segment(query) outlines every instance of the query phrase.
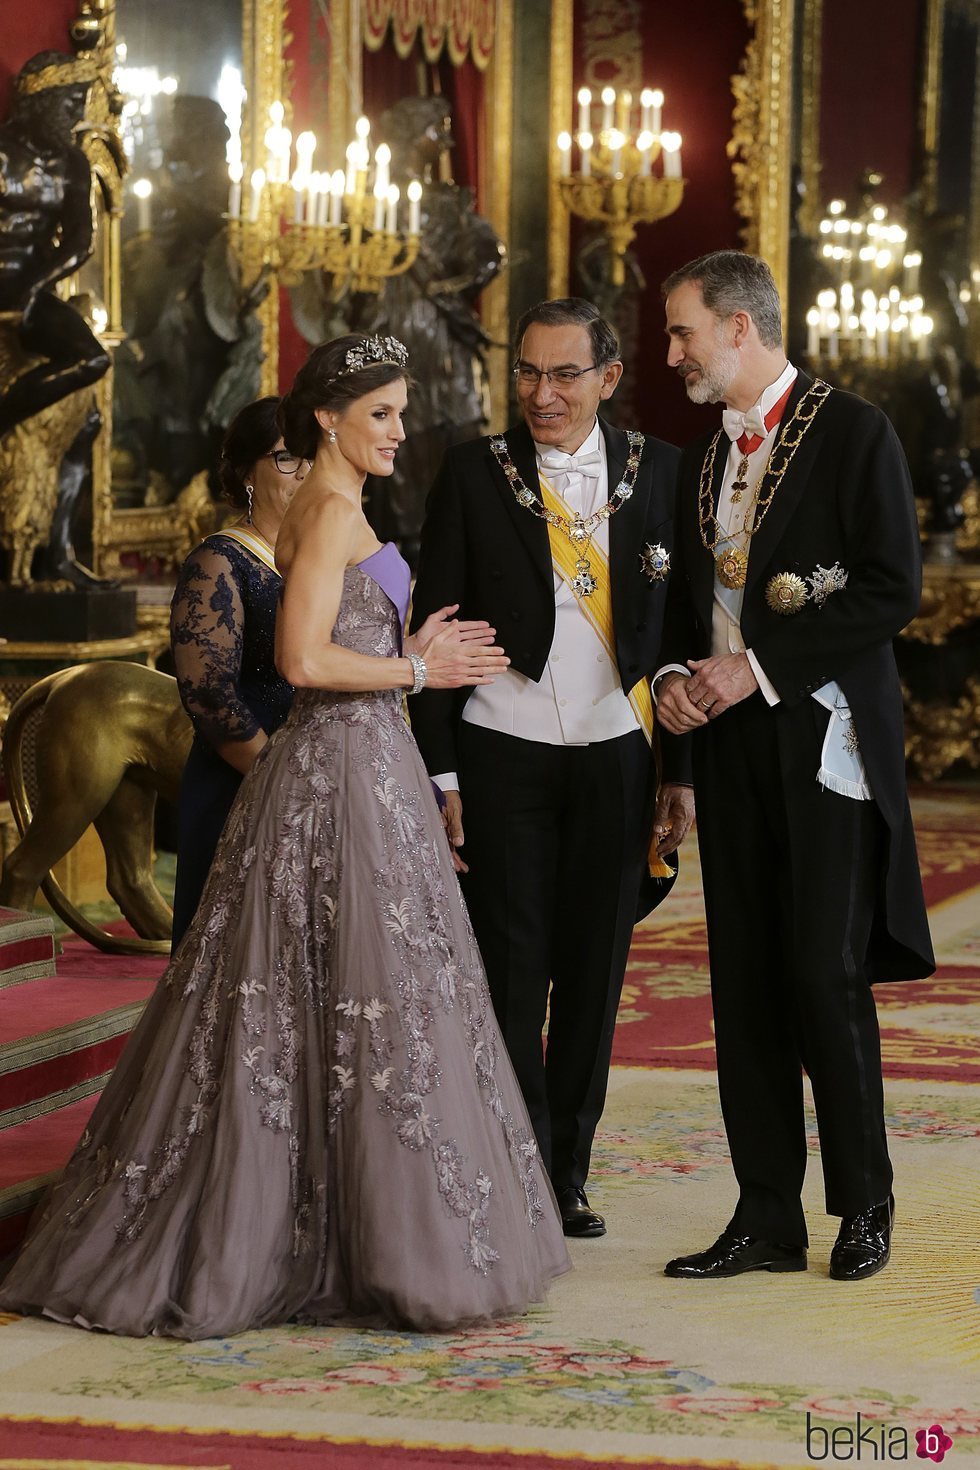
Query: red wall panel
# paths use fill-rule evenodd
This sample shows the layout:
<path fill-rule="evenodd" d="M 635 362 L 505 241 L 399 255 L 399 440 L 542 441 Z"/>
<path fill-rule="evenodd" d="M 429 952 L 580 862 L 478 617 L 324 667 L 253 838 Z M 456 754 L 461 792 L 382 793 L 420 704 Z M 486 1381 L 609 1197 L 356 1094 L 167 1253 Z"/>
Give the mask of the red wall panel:
<path fill-rule="evenodd" d="M 8 115 L 12 79 L 27 60 L 36 53 L 46 50 L 74 51 L 68 29 L 77 12 L 77 0 L 45 0 L 43 5 L 17 4 L 12 0 L 7 0 L 0 28 L 0 118 Z"/>
<path fill-rule="evenodd" d="M 682 165 L 687 184 L 682 204 L 674 215 L 654 225 L 640 225 L 632 249 L 646 284 L 636 303 L 635 334 L 640 346 L 629 369 L 632 380 L 630 425 L 682 445 L 718 421 L 718 409 L 689 405 L 680 380 L 665 365 L 667 347 L 660 283 L 672 270 L 708 250 L 739 247 L 741 219 L 736 213 L 733 177 L 726 149 L 732 133 L 732 76 L 738 72 L 750 36 L 741 5 L 728 0 L 705 0 L 698 6 L 667 6 L 647 0 L 639 7 L 643 84 L 661 88 L 665 94 L 663 126 L 682 134 Z M 576 0 L 575 92 L 585 79 L 581 46 L 583 0 Z M 571 290 L 582 290 L 575 278 L 573 257 Z"/>
<path fill-rule="evenodd" d="M 917 145 L 918 59 L 922 22 L 923 0 L 861 0 L 859 23 L 852 0 L 830 0 L 824 5 L 820 110 L 820 134 L 822 158 L 821 201 L 851 195 L 862 172 L 870 167 L 885 174 L 879 197 L 887 204 L 898 204 L 910 193 L 915 178 Z"/>

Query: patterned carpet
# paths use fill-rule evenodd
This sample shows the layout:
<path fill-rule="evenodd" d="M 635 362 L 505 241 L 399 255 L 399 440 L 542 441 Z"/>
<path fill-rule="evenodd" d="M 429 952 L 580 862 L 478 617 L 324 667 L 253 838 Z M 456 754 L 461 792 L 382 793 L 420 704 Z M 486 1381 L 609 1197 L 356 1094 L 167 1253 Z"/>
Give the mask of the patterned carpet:
<path fill-rule="evenodd" d="M 605 1240 L 572 1243 L 576 1270 L 558 1284 L 545 1308 L 493 1330 L 444 1337 L 291 1327 L 191 1345 L 94 1337 L 51 1324 L 7 1318 L 0 1334 L 0 1467 L 84 1464 L 228 1465 L 229 1470 L 270 1470 L 301 1458 L 323 1470 L 412 1465 L 536 1467 L 545 1465 L 794 1466 L 829 1458 L 860 1459 L 916 1459 L 916 1433 L 939 1425 L 953 1443 L 952 1462 L 980 1463 L 980 1288 L 977 1088 L 980 954 L 980 793 L 918 799 L 917 820 L 941 970 L 936 982 L 879 990 L 888 1069 L 888 1121 L 896 1172 L 898 1222 L 892 1265 L 879 1277 L 850 1287 L 829 1281 L 825 1273 L 836 1224 L 822 1213 L 819 1168 L 809 1170 L 806 1201 L 812 1241 L 806 1275 L 752 1275 L 712 1285 L 666 1280 L 661 1269 L 669 1255 L 709 1242 L 735 1202 L 711 1066 L 699 892 L 690 854 L 682 885 L 657 923 L 638 937 L 617 1042 L 621 1065 L 616 1068 L 596 1153 L 592 1197 L 610 1223 Z"/>

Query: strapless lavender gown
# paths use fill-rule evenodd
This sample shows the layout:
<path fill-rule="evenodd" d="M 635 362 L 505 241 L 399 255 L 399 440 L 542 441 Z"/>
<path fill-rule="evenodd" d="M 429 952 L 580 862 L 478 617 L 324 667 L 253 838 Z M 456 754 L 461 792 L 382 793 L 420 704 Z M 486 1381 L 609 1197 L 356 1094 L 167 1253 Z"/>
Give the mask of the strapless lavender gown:
<path fill-rule="evenodd" d="M 216 1336 L 291 1319 L 445 1329 L 521 1312 L 569 1265 L 561 1227 L 520 1094 L 493 1016 L 485 979 L 429 781 L 403 716 L 400 691 L 349 694 L 305 689 L 246 777 L 224 832 L 196 916 L 127 1046 L 80 1143 L 0 1291 L 0 1306 L 129 1335 Z M 386 548 L 346 574 L 334 642 L 383 658 L 398 653 L 409 572 L 393 548 Z"/>

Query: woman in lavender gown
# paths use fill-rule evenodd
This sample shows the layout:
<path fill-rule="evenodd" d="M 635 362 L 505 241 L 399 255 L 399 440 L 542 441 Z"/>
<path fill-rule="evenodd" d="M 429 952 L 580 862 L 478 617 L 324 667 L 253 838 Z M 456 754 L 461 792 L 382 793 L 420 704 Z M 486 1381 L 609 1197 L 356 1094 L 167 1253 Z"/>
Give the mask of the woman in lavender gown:
<path fill-rule="evenodd" d="M 315 350 L 282 408 L 285 445 L 315 463 L 287 509 L 276 547 L 286 586 L 277 626 L 277 662 L 297 693 L 287 720 L 261 749 L 230 812 L 197 913 L 104 1092 L 81 1141 L 0 1291 L 0 1307 L 119 1333 L 199 1339 L 291 1319 L 446 1330 L 524 1311 L 569 1264 L 561 1227 L 519 1090 L 499 1034 L 432 789 L 403 716 L 403 693 L 424 683 L 448 689 L 487 681 L 506 664 L 486 628 L 459 625 L 446 608 L 402 646 L 410 574 L 393 546 L 378 546 L 359 505 L 364 476 L 391 474 L 407 393 L 405 349 L 394 340 L 350 336 Z"/>

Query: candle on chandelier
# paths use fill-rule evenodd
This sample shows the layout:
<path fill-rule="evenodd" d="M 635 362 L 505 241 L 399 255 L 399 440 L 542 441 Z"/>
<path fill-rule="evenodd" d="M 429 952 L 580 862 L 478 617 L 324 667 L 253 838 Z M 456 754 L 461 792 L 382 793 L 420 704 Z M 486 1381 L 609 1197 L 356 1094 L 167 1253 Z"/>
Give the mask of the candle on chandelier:
<path fill-rule="evenodd" d="M 383 195 L 387 196 L 390 179 L 390 171 L 391 150 L 387 144 L 381 143 L 375 153 L 375 188 L 380 190 Z"/>
<path fill-rule="evenodd" d="M 296 170 L 305 183 L 312 171 L 312 162 L 316 147 L 316 138 L 314 133 L 308 129 L 299 134 L 296 140 L 296 153 L 297 157 Z"/>
<path fill-rule="evenodd" d="M 661 136 L 664 164 L 664 178 L 682 179 L 681 156 L 680 150 L 682 140 L 680 134 L 675 132 L 663 132 Z"/>
<path fill-rule="evenodd" d="M 815 306 L 810 308 L 806 315 L 807 331 L 807 356 L 811 361 L 816 360 L 819 354 L 821 315 L 820 310 Z"/>
<path fill-rule="evenodd" d="M 637 147 L 640 157 L 640 175 L 646 177 L 651 176 L 652 154 L 654 135 L 650 130 L 643 130 L 637 138 Z"/>
<path fill-rule="evenodd" d="M 400 192 L 398 185 L 392 184 L 388 187 L 386 199 L 387 204 L 386 219 L 386 228 L 389 233 L 397 234 L 397 215 Z"/>
<path fill-rule="evenodd" d="M 316 171 L 310 172 L 306 181 L 306 223 L 310 225 L 316 225 L 318 221 L 319 204 L 322 175 Z"/>
<path fill-rule="evenodd" d="M 242 181 L 244 174 L 243 165 L 239 160 L 230 164 L 228 169 L 229 181 L 228 215 L 232 218 L 238 218 L 241 212 Z"/>
<path fill-rule="evenodd" d="M 353 141 L 346 149 L 347 168 L 345 182 L 345 191 L 347 195 L 353 196 L 356 190 L 357 173 L 360 160 L 360 145 Z"/>
<path fill-rule="evenodd" d="M 651 105 L 652 114 L 650 128 L 656 137 L 662 132 L 662 110 L 664 102 L 664 92 L 658 88 L 652 90 Z"/>
<path fill-rule="evenodd" d="M 557 143 L 559 158 L 559 172 L 561 177 L 569 176 L 571 161 L 571 136 L 566 130 L 558 134 Z"/>
<path fill-rule="evenodd" d="M 250 200 L 249 220 L 253 223 L 258 221 L 263 191 L 266 183 L 266 173 L 264 169 L 260 168 L 253 171 L 250 180 L 251 195 Z"/>
<path fill-rule="evenodd" d="M 608 131 L 613 128 L 614 118 L 614 107 L 616 99 L 616 92 L 610 85 L 602 89 L 601 98 L 603 105 L 603 130 Z"/>
<path fill-rule="evenodd" d="M 150 200 L 153 189 L 151 181 L 146 178 L 138 178 L 133 185 L 133 193 L 137 200 L 137 228 L 140 233 L 148 233 L 151 227 L 151 217 Z"/>
<path fill-rule="evenodd" d="M 298 224 L 302 223 L 307 179 L 296 169 L 290 182 L 294 197 L 293 223 Z"/>
<path fill-rule="evenodd" d="M 917 293 L 919 285 L 919 275 L 922 259 L 921 252 L 912 252 L 905 255 L 903 261 L 905 272 L 905 286 L 908 293 L 912 295 Z"/>
<path fill-rule="evenodd" d="M 383 230 L 387 191 L 381 187 L 377 182 L 374 187 L 374 202 L 373 225 L 374 231 L 379 232 Z"/>
<path fill-rule="evenodd" d="M 329 188 L 330 197 L 329 222 L 331 226 L 339 226 L 341 222 L 341 214 L 342 204 L 345 192 L 346 179 L 343 169 L 336 169 L 331 177 Z"/>
<path fill-rule="evenodd" d="M 617 95 L 616 111 L 617 115 L 616 128 L 628 136 L 630 132 L 630 114 L 632 106 L 632 94 L 627 89 Z"/>
<path fill-rule="evenodd" d="M 420 202 L 422 194 L 422 185 L 418 180 L 414 180 L 409 184 L 407 192 L 409 203 L 409 234 L 415 236 L 420 235 Z"/>
<path fill-rule="evenodd" d="M 591 153 L 594 143 L 592 132 L 581 132 L 578 140 L 581 153 L 580 162 L 580 171 L 583 177 L 589 177 L 591 173 Z"/>
<path fill-rule="evenodd" d="M 613 129 L 609 132 L 608 141 L 608 146 L 610 150 L 610 174 L 613 178 L 621 173 L 622 151 L 626 141 L 624 134 L 619 129 Z"/>
<path fill-rule="evenodd" d="M 586 87 L 581 87 L 578 92 L 577 97 L 579 109 L 578 116 L 578 133 L 587 133 L 591 131 L 590 111 L 592 96 L 590 89 Z"/>

